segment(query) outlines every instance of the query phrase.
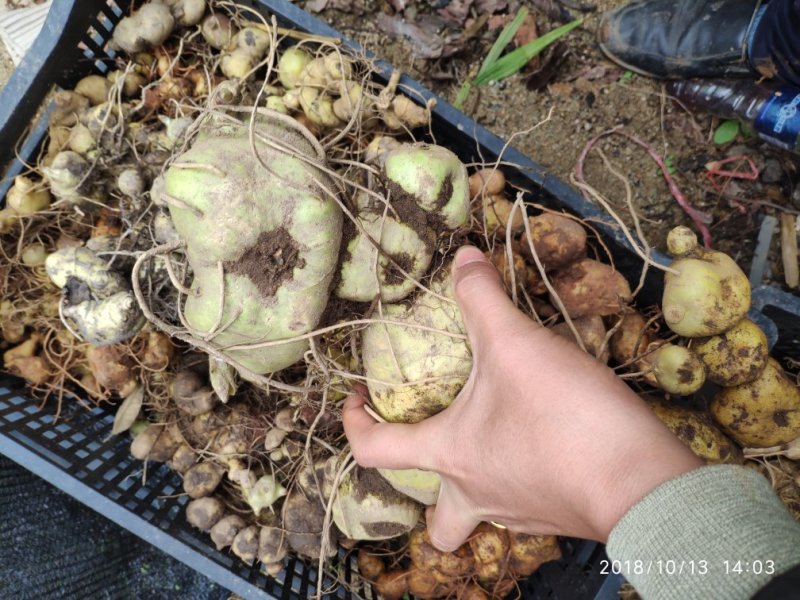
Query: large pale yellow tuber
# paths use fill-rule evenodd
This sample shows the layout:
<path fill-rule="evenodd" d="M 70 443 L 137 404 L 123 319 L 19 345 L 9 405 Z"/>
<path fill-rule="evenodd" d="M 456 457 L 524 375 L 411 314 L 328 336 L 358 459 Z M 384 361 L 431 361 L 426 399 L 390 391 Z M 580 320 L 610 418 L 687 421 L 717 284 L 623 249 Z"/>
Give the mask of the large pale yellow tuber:
<path fill-rule="evenodd" d="M 411 423 L 418 422 L 444 409 L 453 401 L 468 377 L 472 366 L 471 352 L 465 337 L 465 331 L 460 312 L 453 299 L 449 266 L 444 266 L 442 274 L 430 283 L 431 293 L 420 293 L 411 304 L 394 304 L 383 307 L 383 318 L 403 324 L 374 323 L 368 326 L 363 333 L 362 355 L 372 401 L 378 413 L 387 421 Z"/>
<path fill-rule="evenodd" d="M 397 470 L 387 469 L 378 469 L 378 471 L 396 490 L 425 505 L 432 505 L 436 504 L 441 483 L 441 478 L 438 473 L 416 469 L 401 469 Z"/>
<path fill-rule="evenodd" d="M 688 228 L 680 227 L 669 233 L 668 246 L 674 250 L 683 252 L 670 266 L 671 270 L 665 276 L 662 306 L 665 321 L 672 331 L 686 337 L 701 337 L 717 335 L 730 329 L 744 317 L 750 306 L 750 285 L 748 279 L 735 262 L 726 254 L 696 246 L 696 239 Z"/>
<path fill-rule="evenodd" d="M 472 365 L 471 351 L 465 338 L 465 331 L 460 312 L 453 299 L 449 266 L 443 266 L 443 271 L 430 285 L 431 293 L 420 293 L 410 305 L 393 304 L 385 306 L 383 312 L 384 319 L 406 323 L 410 326 L 378 323 L 369 325 L 363 335 L 362 354 L 373 404 L 380 415 L 388 421 L 412 423 L 418 422 L 446 408 L 455 398 L 468 378 Z M 425 504 L 433 504 L 438 494 L 439 480 L 438 475 L 415 470 L 397 471 L 382 470 L 381 474 L 398 490 Z"/>
<path fill-rule="evenodd" d="M 189 150 L 175 159 L 183 166 L 169 168 L 165 175 L 165 199 L 178 234 L 186 243 L 186 254 L 195 276 L 183 311 L 188 323 L 199 332 L 209 332 L 223 324 L 225 328 L 213 338 L 213 343 L 245 367 L 259 374 L 278 371 L 301 359 L 309 344 L 306 338 L 262 348 L 254 347 L 261 342 L 277 341 L 304 335 L 316 327 L 327 304 L 341 239 L 342 215 L 334 199 L 320 190 L 320 185 L 334 189 L 326 175 L 310 163 L 323 160 L 300 133 L 281 122 L 259 117 L 254 144 L 261 161 L 254 155 L 246 126 L 234 121 L 224 125 L 213 121 L 205 122 Z M 281 149 L 258 141 L 261 135 L 278 141 Z"/>
<path fill-rule="evenodd" d="M 737 386 L 720 389 L 709 406 L 709 411 L 714 418 L 727 433 L 743 446 L 760 448 L 781 445 L 800 437 L 800 390 L 784 373 L 779 363 L 770 357 L 766 366 L 757 379 Z"/>

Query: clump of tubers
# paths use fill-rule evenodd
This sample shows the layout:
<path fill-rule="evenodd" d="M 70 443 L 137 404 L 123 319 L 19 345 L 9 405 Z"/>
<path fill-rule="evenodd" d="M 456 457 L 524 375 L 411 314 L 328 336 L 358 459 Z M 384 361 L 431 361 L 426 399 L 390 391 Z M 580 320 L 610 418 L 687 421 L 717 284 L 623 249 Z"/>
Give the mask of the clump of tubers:
<path fill-rule="evenodd" d="M 435 246 L 436 232 L 445 232 L 465 225 L 468 214 L 467 174 L 464 166 L 453 153 L 439 146 L 423 144 L 402 144 L 387 152 L 383 157 L 382 166 L 391 204 L 397 217 L 386 215 L 386 206 L 373 206 L 365 199 L 357 217 L 359 230 L 346 247 L 348 255 L 343 263 L 337 295 L 342 298 L 355 301 L 370 301 L 379 295 L 384 302 L 396 302 L 404 298 L 416 288 L 416 283 L 429 268 Z M 420 179 L 425 185 L 416 184 L 414 178 Z M 405 276 L 395 265 L 405 271 Z"/>
<path fill-rule="evenodd" d="M 472 599 L 494 597 L 502 590 L 510 591 L 515 579 L 528 576 L 534 572 L 544 563 L 561 558 L 561 551 L 555 536 L 534 536 L 515 533 L 482 522 L 470 536 L 465 544 L 452 553 L 440 552 L 431 543 L 425 528 L 417 528 L 410 534 L 408 554 L 412 562 L 410 568 L 389 570 L 370 565 L 370 571 L 378 575 L 373 579 L 376 590 L 387 598 L 402 598 L 404 594 L 409 593 L 421 598 L 441 598 L 458 591 L 458 597 Z"/>
<path fill-rule="evenodd" d="M 114 344 L 132 337 L 144 326 L 145 319 L 133 294 L 122 276 L 108 268 L 105 261 L 101 259 L 89 249 L 80 247 L 65 247 L 49 255 L 44 265 L 50 278 L 63 291 L 62 314 L 73 321 L 84 340 L 97 345 Z"/>
<path fill-rule="evenodd" d="M 746 276 L 732 259 L 724 253 L 706 249 L 697 245 L 696 237 L 687 227 L 679 227 L 672 230 L 668 237 L 668 247 L 681 252 L 670 265 L 671 270 L 665 274 L 662 308 L 665 321 L 672 331 L 684 337 L 698 337 L 713 336 L 727 331 L 744 317 L 750 306 L 750 285 Z"/>
<path fill-rule="evenodd" d="M 14 184 L 7 194 L 6 198 L 7 208 L 11 209 L 20 216 L 30 216 L 49 207 L 52 201 L 52 198 L 48 189 L 41 184 L 37 184 L 31 179 L 22 175 L 20 175 L 14 178 Z"/>

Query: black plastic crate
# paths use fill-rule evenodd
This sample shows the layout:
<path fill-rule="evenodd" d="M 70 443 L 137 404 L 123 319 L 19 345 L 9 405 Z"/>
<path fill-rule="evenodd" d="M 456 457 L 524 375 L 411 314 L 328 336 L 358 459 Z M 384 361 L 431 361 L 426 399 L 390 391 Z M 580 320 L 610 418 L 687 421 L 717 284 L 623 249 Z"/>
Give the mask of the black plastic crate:
<path fill-rule="evenodd" d="M 256 567 L 247 567 L 231 554 L 216 551 L 207 535 L 188 526 L 182 513 L 187 498 L 164 498 L 181 490 L 180 477 L 162 465 L 149 465 L 146 482 L 142 482 L 143 463 L 130 458 L 126 436 L 111 437 L 112 412 L 71 399 L 65 403 L 57 424 L 52 403 L 42 407 L 27 395 L 18 380 L 0 374 L 0 452 L 127 529 L 245 598 L 275 598 L 293 600 L 312 596 L 317 580 L 316 566 L 288 558 L 285 571 L 276 579 L 262 575 Z M 35 123 L 28 125 L 53 85 L 69 87 L 90 72 L 106 73 L 112 54 L 103 49 L 115 25 L 131 6 L 133 0 L 60 0 L 54 2 L 41 36 L 0 94 L 0 199 L 4 196 L 25 161 L 32 162 L 47 130 L 47 109 Z M 453 149 L 464 162 L 503 160 L 506 177 L 513 183 L 529 191 L 527 199 L 589 219 L 601 232 L 619 270 L 630 279 L 638 279 L 642 263 L 609 217 L 596 206 L 586 201 L 577 191 L 439 98 L 433 113 L 433 130 L 437 142 Z M 568 539 L 562 541 L 564 559 L 544 566 L 521 586 L 523 599 L 612 600 L 623 581 L 619 575 L 605 576 L 599 571 L 606 553 L 599 543 Z M 284 0 L 238 0 L 268 15 L 275 15 L 281 25 L 312 33 L 341 38 L 338 32 Z M 800 307 L 790 303 L 792 295 L 779 296 L 767 291 L 760 306 L 772 311 L 771 342 L 796 352 L 797 335 L 790 322 L 800 322 Z M 638 301 L 644 306 L 660 302 L 661 276 L 651 269 Z M 412 79 L 403 76 L 399 89 L 424 102 L 435 96 Z M 374 598 L 370 589 L 352 593 L 341 587 L 326 598 Z M 349 583 L 354 577 L 352 561 L 341 560 L 341 572 Z M 378 79 L 387 80 L 392 66 L 378 60 Z M 650 256 L 659 263 L 668 263 L 668 258 L 655 250 Z"/>

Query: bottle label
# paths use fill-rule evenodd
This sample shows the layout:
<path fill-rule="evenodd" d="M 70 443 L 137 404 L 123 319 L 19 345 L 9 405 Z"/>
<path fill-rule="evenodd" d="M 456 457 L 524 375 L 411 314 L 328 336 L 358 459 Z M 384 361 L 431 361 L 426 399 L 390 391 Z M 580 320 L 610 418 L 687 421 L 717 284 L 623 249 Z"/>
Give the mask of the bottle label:
<path fill-rule="evenodd" d="M 761 112 L 755 121 L 754 128 L 763 138 L 785 149 L 796 150 L 800 142 L 800 90 L 784 87 L 775 92 L 766 102 Z"/>

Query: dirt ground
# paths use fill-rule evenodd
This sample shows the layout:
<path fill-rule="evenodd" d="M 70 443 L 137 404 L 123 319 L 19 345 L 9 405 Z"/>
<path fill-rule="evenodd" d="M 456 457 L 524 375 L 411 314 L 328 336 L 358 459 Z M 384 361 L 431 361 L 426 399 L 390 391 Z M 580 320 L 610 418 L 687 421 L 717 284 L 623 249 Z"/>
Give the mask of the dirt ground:
<path fill-rule="evenodd" d="M 14 69 L 14 66 L 10 56 L 7 51 L 4 45 L 0 44 L 0 90 L 4 87 Z"/>
<path fill-rule="evenodd" d="M 714 246 L 733 255 L 747 273 L 750 265 L 763 214 L 797 213 L 800 208 L 799 164 L 796 157 L 763 144 L 758 139 L 738 140 L 724 146 L 715 146 L 711 138 L 720 120 L 704 114 L 691 114 L 667 97 L 661 83 L 624 71 L 606 59 L 596 43 L 595 32 L 602 12 L 628 0 L 599 0 L 595 11 L 583 13 L 585 23 L 565 38 L 567 57 L 543 90 L 530 92 L 520 74 L 474 91 L 464 106 L 464 111 L 504 139 L 545 119 L 552 109 L 552 117 L 533 132 L 514 141 L 517 148 L 568 182 L 583 148 L 594 136 L 617 126 L 641 139 L 668 162 L 677 186 L 695 207 L 711 215 L 710 230 Z M 397 22 L 401 15 L 387 3 L 373 0 L 331 0 L 318 16 L 452 102 L 464 78 L 477 70 L 500 30 L 488 31 L 493 21 L 516 13 L 520 2 L 489 3 L 491 7 L 501 6 L 484 26 L 450 58 L 421 58 L 420 44 L 384 32 L 387 16 Z M 693 225 L 672 196 L 659 169 L 643 148 L 615 134 L 600 141 L 598 146 L 608 157 L 613 168 L 630 182 L 635 207 L 650 245 L 663 249 L 667 231 L 677 224 Z M 760 172 L 758 181 L 728 181 L 723 194 L 712 187 L 705 165 L 711 161 L 741 155 L 751 156 Z M 595 151 L 585 162 L 586 181 L 602 193 L 629 222 L 623 182 L 609 171 Z M 393 0 L 392 7 L 404 9 L 405 22 L 437 23 L 432 6 L 449 10 L 454 6 L 472 5 L 471 0 L 428 2 Z M 778 235 L 774 236 L 764 281 L 783 281 Z M 526 2 L 540 35 L 560 25 L 542 14 L 542 0 Z M 457 28 L 443 27 L 437 35 L 445 41 L 458 34 Z M 470 9 L 464 28 L 480 17 L 475 6 L 488 6 L 479 2 Z"/>

